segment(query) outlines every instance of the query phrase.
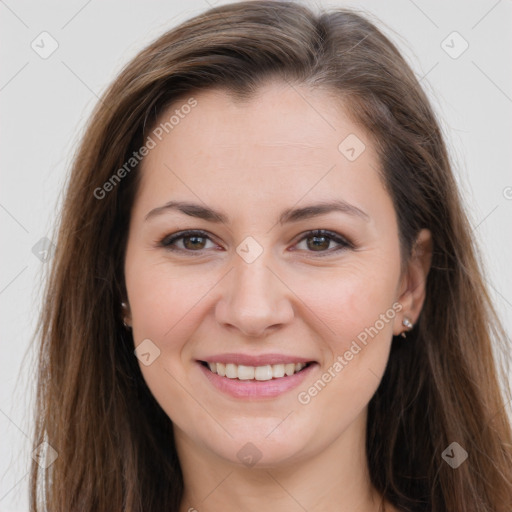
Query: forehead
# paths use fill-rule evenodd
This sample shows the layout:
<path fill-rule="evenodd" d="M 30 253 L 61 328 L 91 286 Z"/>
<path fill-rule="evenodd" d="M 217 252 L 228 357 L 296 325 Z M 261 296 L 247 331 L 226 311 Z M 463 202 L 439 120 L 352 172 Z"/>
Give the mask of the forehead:
<path fill-rule="evenodd" d="M 213 89 L 197 92 L 174 101 L 161 115 L 157 124 L 164 129 L 163 138 L 172 133 L 175 139 L 181 135 L 189 136 L 192 129 L 199 148 L 211 146 L 210 142 L 230 146 L 264 145 L 270 149 L 294 146 L 298 148 L 325 150 L 329 148 L 337 151 L 341 135 L 357 131 L 362 138 L 367 138 L 362 129 L 349 118 L 342 105 L 342 101 L 333 92 L 318 88 L 311 88 L 304 85 L 292 85 L 278 80 L 261 86 L 248 98 L 241 100 L 225 89 Z M 187 108 L 192 98 L 195 104 L 193 108 Z M 172 119 L 173 127 L 164 126 Z"/>
<path fill-rule="evenodd" d="M 261 201 L 283 197 L 296 202 L 305 195 L 314 200 L 314 194 L 335 197 L 338 192 L 352 193 L 363 184 L 368 193 L 377 193 L 379 162 L 366 131 L 351 120 L 333 94 L 323 90 L 277 82 L 260 87 L 249 99 L 239 101 L 223 89 L 201 91 L 178 99 L 162 113 L 150 136 L 156 144 L 142 162 L 142 180 L 138 195 L 146 203 L 168 201 L 171 193 L 178 191 L 185 194 L 187 199 L 208 198 L 219 206 L 219 198 L 237 194 L 237 207 L 241 206 L 240 200 L 247 195 L 261 207 Z"/>

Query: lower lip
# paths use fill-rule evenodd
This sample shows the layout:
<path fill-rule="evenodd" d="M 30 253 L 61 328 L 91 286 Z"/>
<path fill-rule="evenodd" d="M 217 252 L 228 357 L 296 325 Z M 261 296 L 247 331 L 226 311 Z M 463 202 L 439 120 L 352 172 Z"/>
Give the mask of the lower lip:
<path fill-rule="evenodd" d="M 265 381 L 247 380 L 231 379 L 226 377 L 222 377 L 217 374 L 212 372 L 202 364 L 198 362 L 199 367 L 205 376 L 212 385 L 222 392 L 236 398 L 270 398 L 278 396 L 298 386 L 314 369 L 318 363 L 311 363 L 301 371 L 292 375 Z"/>

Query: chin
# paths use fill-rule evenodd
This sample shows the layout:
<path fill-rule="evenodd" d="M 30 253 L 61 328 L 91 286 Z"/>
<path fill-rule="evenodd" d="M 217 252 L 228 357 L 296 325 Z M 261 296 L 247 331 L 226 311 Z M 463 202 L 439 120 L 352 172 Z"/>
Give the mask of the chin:
<path fill-rule="evenodd" d="M 271 421 L 266 422 L 265 429 L 251 429 L 250 426 L 237 434 L 228 428 L 233 437 L 228 439 L 223 435 L 219 443 L 212 444 L 211 434 L 204 442 L 208 449 L 219 457 L 232 464 L 242 467 L 262 469 L 288 465 L 296 462 L 306 456 L 306 452 L 312 448 L 311 442 L 302 435 L 295 437 L 288 431 L 279 432 L 278 424 L 273 417 Z M 305 428 L 302 432 L 308 432 Z M 270 423 L 271 428 L 267 428 Z"/>

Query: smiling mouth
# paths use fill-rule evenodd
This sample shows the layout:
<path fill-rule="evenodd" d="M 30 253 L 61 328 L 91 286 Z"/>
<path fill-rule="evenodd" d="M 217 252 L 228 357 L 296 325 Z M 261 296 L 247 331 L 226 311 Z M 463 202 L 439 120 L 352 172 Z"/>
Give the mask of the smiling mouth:
<path fill-rule="evenodd" d="M 201 364 L 207 368 L 213 373 L 229 379 L 245 381 L 251 380 L 260 381 L 266 381 L 288 377 L 300 372 L 314 362 L 302 363 L 296 363 L 278 364 L 258 366 L 254 366 L 238 365 L 230 363 L 214 363 L 201 361 Z"/>

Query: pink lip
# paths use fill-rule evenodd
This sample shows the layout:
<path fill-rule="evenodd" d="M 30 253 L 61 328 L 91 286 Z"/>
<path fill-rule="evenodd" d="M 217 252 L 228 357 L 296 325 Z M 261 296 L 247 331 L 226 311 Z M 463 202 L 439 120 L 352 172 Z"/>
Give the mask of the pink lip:
<path fill-rule="evenodd" d="M 294 375 L 265 381 L 248 380 L 244 381 L 222 377 L 212 372 L 198 361 L 198 366 L 203 374 L 214 387 L 226 394 L 236 398 L 247 398 L 260 399 L 276 397 L 298 386 L 314 369 L 318 363 L 313 363 Z M 293 360 L 296 362 L 308 362 L 299 358 L 299 360 Z M 248 366 L 256 366 L 253 363 Z M 217 362 L 212 360 L 209 359 L 210 362 Z"/>
<path fill-rule="evenodd" d="M 225 354 L 221 354 L 209 356 L 201 359 L 202 361 L 214 363 L 230 363 L 238 365 L 252 366 L 256 367 L 261 366 L 277 364 L 300 363 L 306 363 L 314 361 L 303 357 L 278 354 L 247 355 L 238 353 L 227 353 Z"/>

